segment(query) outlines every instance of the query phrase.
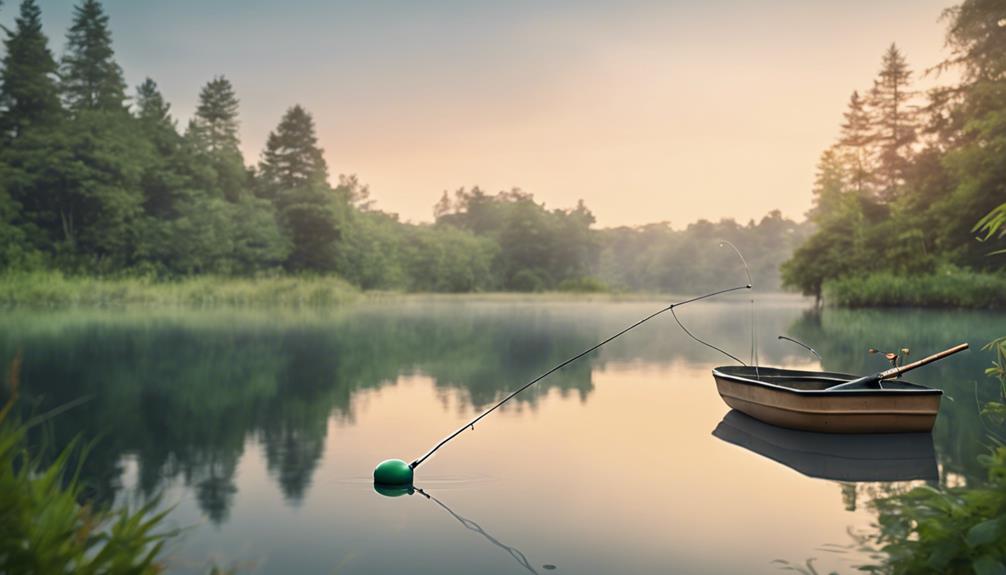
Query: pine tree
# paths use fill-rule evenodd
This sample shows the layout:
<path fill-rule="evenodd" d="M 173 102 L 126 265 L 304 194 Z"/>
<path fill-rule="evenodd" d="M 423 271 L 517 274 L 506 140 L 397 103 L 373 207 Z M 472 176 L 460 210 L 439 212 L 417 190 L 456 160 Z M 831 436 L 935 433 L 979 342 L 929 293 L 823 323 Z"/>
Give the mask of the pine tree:
<path fill-rule="evenodd" d="M 322 150 L 318 147 L 312 117 L 301 106 L 294 106 L 286 112 L 276 130 L 270 134 L 260 165 L 260 191 L 274 202 L 279 220 L 292 246 L 286 265 L 289 270 L 333 271 L 336 264 L 336 242 L 341 238 L 341 228 L 346 217 L 348 205 L 345 197 L 336 194 L 328 184 L 328 173 Z"/>
<path fill-rule="evenodd" d="M 910 88 L 911 73 L 905 59 L 893 42 L 883 57 L 881 68 L 870 94 L 869 104 L 874 117 L 876 152 L 876 173 L 881 187 L 880 200 L 891 201 L 896 198 L 902 185 L 912 151 L 911 145 L 916 139 L 917 113 L 910 105 L 915 95 Z"/>
<path fill-rule="evenodd" d="M 136 116 L 139 121 L 146 126 L 175 129 L 175 123 L 170 114 L 170 107 L 161 94 L 155 81 L 147 77 L 144 82 L 136 87 Z"/>
<path fill-rule="evenodd" d="M 318 147 L 313 118 L 303 107 L 296 105 L 287 110 L 276 130 L 270 133 L 260 164 L 260 176 L 267 190 L 271 190 L 270 196 L 282 190 L 288 190 L 310 185 L 327 183 L 328 173 L 322 150 Z"/>
<path fill-rule="evenodd" d="M 65 101 L 72 111 L 90 110 L 118 111 L 124 109 L 126 86 L 121 68 L 115 61 L 108 18 L 98 0 L 84 0 L 74 11 L 73 22 L 67 34 L 67 51 L 62 60 L 62 86 Z"/>
<path fill-rule="evenodd" d="M 61 113 L 59 94 L 55 79 L 57 71 L 57 65 L 47 45 L 47 39 L 42 30 L 41 11 L 34 0 L 23 0 L 14 30 L 8 33 L 5 42 L 6 52 L 0 77 L 0 132 L 5 140 L 16 139 L 31 127 L 49 128 L 56 123 Z"/>
<path fill-rule="evenodd" d="M 212 178 L 203 184 L 214 191 L 231 202 L 236 202 L 246 195 L 251 182 L 240 149 L 238 110 L 239 102 L 232 84 L 224 76 L 217 76 L 207 83 L 200 92 L 199 101 L 195 114 L 189 124 L 186 137 L 197 155 L 207 161 Z"/>
<path fill-rule="evenodd" d="M 210 153 L 236 153 L 240 155 L 239 123 L 238 118 L 239 101 L 232 85 L 224 76 L 217 76 L 203 87 L 199 95 L 199 103 L 194 117 L 189 129 L 202 147 Z"/>
<path fill-rule="evenodd" d="M 845 191 L 847 176 L 841 157 L 835 148 L 829 148 L 822 153 L 817 166 L 817 171 L 814 186 L 812 191 L 813 197 L 813 206 L 808 215 L 811 220 L 818 222 L 832 215 Z"/>
<path fill-rule="evenodd" d="M 952 54 L 944 66 L 958 69 L 962 80 L 955 92 L 957 99 L 951 104 L 952 131 L 945 136 L 952 144 L 940 164 L 946 167 L 952 182 L 947 197 L 932 207 L 937 223 L 937 247 L 945 251 L 953 250 L 957 262 L 974 267 L 993 268 L 1002 267 L 1002 257 L 988 257 L 988 253 L 1006 248 L 1006 240 L 992 236 L 984 243 L 974 242 L 975 233 L 989 232 L 980 228 L 972 229 L 976 222 L 1006 201 L 1006 102 L 1006 6 L 999 0 L 965 0 L 947 12 L 951 18 L 947 40 Z"/>
<path fill-rule="evenodd" d="M 179 205 L 191 195 L 191 179 L 188 174 L 192 157 L 183 153 L 182 140 L 176 129 L 176 124 L 170 113 L 170 106 L 163 97 L 154 81 L 148 77 L 136 90 L 134 115 L 141 132 L 156 152 L 144 161 L 142 181 L 145 212 L 152 217 L 160 219 L 176 215 Z"/>
<path fill-rule="evenodd" d="M 864 101 L 860 96 L 858 91 L 854 91 L 850 98 L 847 110 L 844 114 L 844 122 L 841 127 L 841 134 L 839 142 L 845 153 L 843 154 L 851 186 L 859 194 L 865 193 L 870 183 L 871 176 L 870 153 L 870 147 L 873 142 L 871 122 Z"/>

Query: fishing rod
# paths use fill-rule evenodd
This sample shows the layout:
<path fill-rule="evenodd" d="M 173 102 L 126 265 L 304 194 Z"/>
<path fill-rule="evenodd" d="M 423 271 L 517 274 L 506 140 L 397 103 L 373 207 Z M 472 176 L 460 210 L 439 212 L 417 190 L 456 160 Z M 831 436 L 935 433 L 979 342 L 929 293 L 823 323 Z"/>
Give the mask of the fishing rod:
<path fill-rule="evenodd" d="M 828 391 L 845 389 L 863 386 L 879 385 L 882 381 L 898 377 L 904 373 L 942 359 L 970 348 L 968 343 L 961 343 L 961 344 L 908 364 L 898 367 L 894 367 L 890 369 L 826 388 Z"/>
<path fill-rule="evenodd" d="M 514 391 L 492 406 L 445 437 L 425 453 L 408 464 L 400 459 L 389 459 L 378 464 L 374 471 L 374 484 L 389 485 L 412 485 L 414 470 L 436 452 L 466 430 L 474 430 L 475 424 L 522 392 L 553 373 L 591 353 L 610 342 L 668 311 L 674 315 L 674 309 L 684 305 L 739 290 L 752 289 L 751 277 L 745 260 L 735 246 L 729 242 L 723 240 L 720 245 L 728 245 L 737 253 L 744 265 L 748 280 L 746 284 L 716 291 L 671 304 L 651 314 L 587 349 L 558 364 Z"/>

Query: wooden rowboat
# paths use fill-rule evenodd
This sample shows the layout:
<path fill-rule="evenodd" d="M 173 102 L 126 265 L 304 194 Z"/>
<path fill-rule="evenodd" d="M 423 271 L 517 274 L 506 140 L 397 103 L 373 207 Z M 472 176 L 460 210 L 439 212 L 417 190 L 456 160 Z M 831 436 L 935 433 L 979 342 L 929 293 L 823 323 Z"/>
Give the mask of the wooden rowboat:
<path fill-rule="evenodd" d="M 899 380 L 865 382 L 858 376 L 834 372 L 820 372 L 746 366 L 724 366 L 712 370 L 719 394 L 730 407 L 766 423 L 798 430 L 833 433 L 869 433 L 930 432 L 934 424 L 939 410 L 942 391 Z"/>
<path fill-rule="evenodd" d="M 932 433 L 897 433 L 849 435 L 800 431 L 782 428 L 764 423 L 731 409 L 713 431 L 713 436 L 777 462 L 807 476 L 845 482 L 883 482 L 916 480 L 937 481 L 938 471 Z"/>

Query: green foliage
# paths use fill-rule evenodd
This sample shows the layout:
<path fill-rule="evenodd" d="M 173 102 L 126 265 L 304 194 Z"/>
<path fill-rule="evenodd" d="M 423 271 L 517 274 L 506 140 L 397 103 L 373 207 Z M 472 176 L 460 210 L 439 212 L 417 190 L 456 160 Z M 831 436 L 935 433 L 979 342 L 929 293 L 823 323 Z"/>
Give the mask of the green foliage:
<path fill-rule="evenodd" d="M 943 293 L 950 281 L 942 278 L 928 288 L 921 280 L 893 283 L 886 275 L 934 277 L 936 269 L 951 265 L 980 272 L 1002 270 L 1002 260 L 987 257 L 989 252 L 1001 253 L 1006 237 L 1000 232 L 1006 211 L 998 207 L 1006 196 L 1006 64 L 1001 23 L 1006 16 L 1001 4 L 990 0 L 968 0 L 947 11 L 948 43 L 953 55 L 939 68 L 960 70 L 960 84 L 932 89 L 924 105 L 910 84 L 911 73 L 903 56 L 893 45 L 884 55 L 881 71 L 865 102 L 853 94 L 838 144 L 822 155 L 822 168 L 815 191 L 815 209 L 809 214 L 818 231 L 783 268 L 786 285 L 820 297 L 824 283 L 831 282 L 836 304 L 866 305 L 867 300 L 883 301 L 883 305 L 1001 305 L 987 300 L 984 275 L 956 276 L 955 282 L 973 277 L 982 285 L 953 284 L 963 292 L 956 296 Z M 848 290 L 860 285 L 850 278 L 882 273 L 883 277 L 868 286 L 880 291 L 858 297 Z M 858 213 L 848 211 L 857 201 L 863 209 Z M 973 242 L 977 233 L 987 244 Z"/>
<path fill-rule="evenodd" d="M 981 456 L 981 462 L 988 470 L 986 485 L 939 489 L 927 486 L 918 487 L 905 494 L 876 500 L 873 504 L 878 514 L 878 531 L 873 540 L 888 556 L 882 565 L 862 568 L 866 571 L 896 574 L 992 574 L 1006 572 L 1006 446 L 998 445 L 989 454 Z"/>
<path fill-rule="evenodd" d="M 987 416 L 997 425 L 1002 425 L 1006 420 L 1006 336 L 995 340 L 991 342 L 984 347 L 985 350 L 992 350 L 995 354 L 995 358 L 992 367 L 986 369 L 986 374 L 999 380 L 1001 395 L 999 401 L 988 401 L 983 408 L 982 413 Z"/>
<path fill-rule="evenodd" d="M 34 0 L 23 0 L 14 30 L 8 32 L 4 44 L 6 50 L 0 76 L 0 140 L 9 143 L 33 128 L 50 125 L 58 120 L 62 113 L 55 77 L 57 65 L 48 47 L 48 41 L 42 30 L 41 12 Z"/>
<path fill-rule="evenodd" d="M 609 288 L 602 282 L 596 278 L 592 277 L 583 277 L 564 280 L 557 285 L 557 291 L 584 293 L 600 293 L 609 291 Z"/>
<path fill-rule="evenodd" d="M 1006 237 L 1006 202 L 995 208 L 978 221 L 972 231 L 981 234 L 982 241 L 987 241 L 994 238 L 999 238 Z M 990 255 L 998 255 L 1006 253 L 1006 250 L 997 250 Z"/>
<path fill-rule="evenodd" d="M 232 278 L 221 276 L 207 275 L 170 281 L 158 281 L 149 277 L 98 278 L 91 276 L 67 276 L 59 272 L 9 272 L 0 276 L 0 306 L 58 307 L 65 306 L 112 306 L 135 305 L 184 306 L 276 306 L 301 307 L 338 305 L 356 299 L 358 291 L 342 279 L 330 277 L 293 277 Z"/>
<path fill-rule="evenodd" d="M 530 194 L 515 190 L 493 194 L 463 189 L 437 203 L 434 226 L 400 222 L 395 214 L 375 210 L 367 189 L 353 176 L 341 176 L 333 187 L 311 114 L 298 104 L 289 108 L 269 137 L 256 170 L 246 165 L 240 149 L 239 96 L 225 76 L 214 76 L 200 91 L 195 112 L 182 135 L 156 82 L 148 77 L 138 86 L 127 110 L 123 74 L 115 59 L 108 16 L 98 0 L 82 0 L 75 10 L 59 72 L 47 45 L 36 0 L 24 0 L 15 29 L 7 32 L 0 97 L 0 272 L 58 269 L 70 274 L 127 275 L 173 280 L 199 275 L 252 277 L 281 269 L 298 274 L 337 274 L 364 289 L 452 292 L 506 290 L 529 291 L 600 291 L 608 288 L 662 291 L 703 290 L 720 283 L 722 269 L 737 269 L 735 256 L 714 248 L 719 238 L 744 243 L 760 288 L 778 287 L 775 269 L 802 236 L 797 226 L 774 211 L 760 223 L 701 222 L 680 233 L 664 227 L 596 231 L 593 216 L 582 201 L 570 209 L 547 208 Z M 20 299 L 30 301 L 40 292 L 34 290 Z M 66 293 L 56 299 L 78 299 Z"/>
<path fill-rule="evenodd" d="M 984 309 L 1006 309 L 1006 275 L 966 271 L 954 268 L 946 268 L 936 273 L 912 276 L 881 272 L 863 276 L 852 275 L 829 281 L 824 288 L 826 299 L 835 305 L 847 307 L 887 307 L 908 306 L 931 307 L 950 307 Z"/>
<path fill-rule="evenodd" d="M 750 266 L 753 284 L 758 290 L 773 291 L 780 288 L 779 265 L 806 236 L 810 228 L 785 218 L 776 209 L 758 221 L 741 225 L 730 219 L 717 222 L 701 221 L 691 224 L 681 231 L 673 230 L 669 224 L 653 224 L 636 228 L 617 228 L 600 231 L 601 249 L 597 271 L 591 274 L 615 290 L 637 290 L 660 292 L 693 293 L 708 291 L 712 286 L 737 285 L 747 282 L 743 267 L 733 250 L 721 244 L 724 239 L 738 246 Z"/>
<path fill-rule="evenodd" d="M 218 193 L 229 200 L 234 201 L 245 192 L 249 182 L 248 176 L 240 150 L 238 111 L 239 103 L 232 84 L 224 76 L 217 76 L 205 85 L 199 95 L 199 102 L 194 116 L 190 122 L 186 135 L 188 142 L 207 167 L 203 175 L 209 177 L 202 182 L 205 187 Z"/>
<path fill-rule="evenodd" d="M 435 209 L 438 226 L 454 227 L 494 241 L 499 247 L 492 266 L 497 275 L 495 284 L 504 290 L 537 291 L 554 288 L 562 280 L 584 276 L 596 265 L 599 245 L 590 228 L 595 219 L 581 200 L 575 208 L 568 210 L 557 209 L 551 210 L 535 201 L 534 196 L 516 189 L 490 196 L 477 187 L 468 191 L 464 189 L 457 190 L 453 202 L 445 195 Z"/>
<path fill-rule="evenodd" d="M 168 511 L 157 511 L 160 502 L 155 498 L 134 510 L 127 507 L 107 508 L 91 503 L 80 504 L 86 499 L 72 459 L 85 456 L 73 441 L 51 463 L 45 464 L 28 447 L 26 426 L 10 416 L 15 399 L 18 360 L 14 361 L 11 373 L 12 396 L 0 412 L 0 571 L 7 573 L 153 574 L 162 572 L 161 556 L 164 544 L 176 533 L 163 530 L 163 521 Z"/>
<path fill-rule="evenodd" d="M 98 0 L 83 0 L 74 10 L 73 21 L 67 34 L 67 51 L 62 60 L 60 80 L 65 101 L 70 109 L 75 112 L 87 110 L 122 111 L 126 86 L 121 68 L 115 61 L 108 18 Z"/>

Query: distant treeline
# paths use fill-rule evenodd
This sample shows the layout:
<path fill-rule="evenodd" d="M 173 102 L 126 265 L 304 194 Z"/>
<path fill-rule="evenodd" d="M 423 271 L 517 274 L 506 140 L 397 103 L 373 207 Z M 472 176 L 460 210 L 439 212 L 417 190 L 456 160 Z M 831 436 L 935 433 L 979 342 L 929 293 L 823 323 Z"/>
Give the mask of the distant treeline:
<path fill-rule="evenodd" d="M 913 277 L 921 294 L 934 274 L 957 274 L 961 272 L 1002 272 L 1004 259 L 988 255 L 1004 246 L 1000 227 L 1006 213 L 1006 193 L 1006 4 L 998 0 L 968 0 L 946 11 L 948 59 L 927 72 L 934 74 L 950 70 L 959 73 L 960 82 L 921 93 L 913 87 L 913 74 L 898 48 L 893 43 L 883 56 L 880 71 L 868 91 L 852 93 L 837 142 L 822 154 L 814 190 L 814 207 L 808 216 L 818 229 L 782 268 L 786 283 L 818 298 L 829 281 L 872 274 Z M 880 300 L 897 301 L 900 282 L 886 281 L 873 287 L 886 293 Z"/>
<path fill-rule="evenodd" d="M 233 276 L 292 274 L 338 275 L 362 288 L 457 292 L 499 290 L 697 290 L 720 284 L 722 274 L 742 274 L 735 256 L 716 247 L 721 238 L 739 244 L 750 259 L 760 287 L 778 287 L 777 268 L 807 231 L 774 211 L 759 223 L 699 222 L 677 232 L 665 224 L 605 230 L 593 230 L 594 217 L 582 202 L 572 209 L 549 209 L 519 189 L 490 195 L 477 188 L 459 190 L 436 203 L 434 224 L 403 224 L 396 215 L 374 209 L 367 188 L 353 176 L 340 176 L 333 186 L 310 113 L 300 106 L 290 107 L 270 134 L 257 166 L 247 167 L 239 147 L 239 97 L 226 77 L 216 76 L 201 89 L 193 118 L 180 130 L 155 82 L 148 78 L 129 96 L 123 74 L 114 57 L 108 17 L 97 0 L 82 0 L 74 12 L 63 55 L 57 59 L 50 50 L 35 0 L 25 0 L 5 36 L 0 88 L 0 271 L 55 270 L 78 275 L 136 275 L 165 279 L 196 275 Z"/>

